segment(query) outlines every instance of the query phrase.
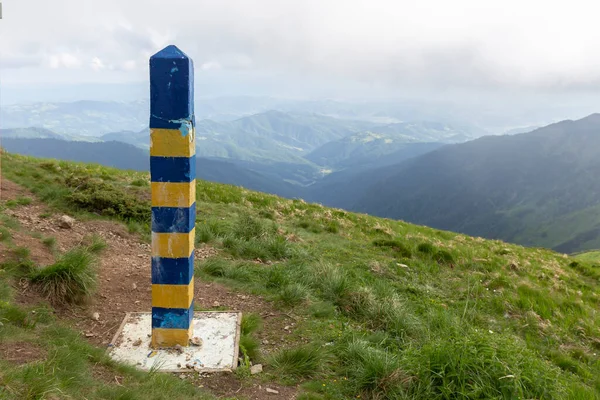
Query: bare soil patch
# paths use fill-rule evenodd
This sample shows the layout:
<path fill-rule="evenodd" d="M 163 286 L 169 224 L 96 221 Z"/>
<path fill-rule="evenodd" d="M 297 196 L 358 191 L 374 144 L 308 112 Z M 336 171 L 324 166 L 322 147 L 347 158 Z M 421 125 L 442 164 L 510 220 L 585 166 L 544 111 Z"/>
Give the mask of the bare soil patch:
<path fill-rule="evenodd" d="M 197 385 L 205 388 L 220 398 L 227 398 L 234 397 L 239 399 L 256 400 L 263 400 L 274 399 L 291 400 L 296 398 L 298 390 L 296 386 L 284 386 L 273 383 L 266 383 L 248 379 L 248 380 L 241 381 L 234 375 L 230 373 L 211 374 L 211 375 L 192 378 Z"/>
<path fill-rule="evenodd" d="M 0 359 L 19 365 L 46 359 L 47 352 L 43 349 L 35 344 L 30 342 L 6 342 L 0 344 Z"/>

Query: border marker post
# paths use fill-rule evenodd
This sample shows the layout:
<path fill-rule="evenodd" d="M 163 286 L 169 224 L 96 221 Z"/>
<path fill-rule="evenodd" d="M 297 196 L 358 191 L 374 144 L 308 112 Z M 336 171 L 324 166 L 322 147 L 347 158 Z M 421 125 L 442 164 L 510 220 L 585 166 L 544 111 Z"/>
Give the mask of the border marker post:
<path fill-rule="evenodd" d="M 196 184 L 194 94 L 194 74 L 193 61 L 175 46 L 171 45 L 150 57 L 150 154 L 152 225 L 152 334 L 151 345 L 155 348 L 181 346 L 188 346 L 193 333 L 194 301 L 194 283 L 193 279 L 196 206 Z"/>

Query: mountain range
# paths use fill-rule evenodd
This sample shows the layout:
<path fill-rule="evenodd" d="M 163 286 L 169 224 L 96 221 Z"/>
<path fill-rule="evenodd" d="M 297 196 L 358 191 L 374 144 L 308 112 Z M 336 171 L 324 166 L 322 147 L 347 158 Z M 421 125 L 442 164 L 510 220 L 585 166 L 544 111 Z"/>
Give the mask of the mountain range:
<path fill-rule="evenodd" d="M 251 189 L 322 204 L 474 235 L 505 240 L 529 246 L 542 246 L 565 252 L 572 252 L 600 248 L 600 185 L 596 178 L 600 173 L 600 163 L 595 149 L 600 148 L 600 115 L 594 114 L 576 121 L 567 120 L 519 134 L 525 128 L 513 129 L 504 135 L 479 137 L 468 127 L 432 121 L 362 120 L 336 117 L 292 109 L 295 102 L 288 102 L 291 111 L 268 110 L 252 115 L 219 120 L 201 119 L 197 122 L 198 178 L 243 186 Z M 100 134 L 58 132 L 42 127 L 9 128 L 0 130 L 2 145 L 7 151 L 37 156 L 98 163 L 123 169 L 148 170 L 148 129 L 130 121 L 121 130 Z M 64 120 L 63 109 L 49 107 L 42 119 L 54 114 Z M 116 112 L 113 106 L 105 106 L 107 113 Z M 336 103 L 327 111 L 340 110 Z M 89 120 L 105 118 L 97 114 Z M 104 130 L 111 123 L 101 122 Z M 234 101 L 230 109 L 237 109 Z"/>
<path fill-rule="evenodd" d="M 449 145 L 403 163 L 377 172 L 380 178 L 368 187 L 349 208 L 380 216 L 405 220 L 442 229 L 450 229 L 472 235 L 501 239 L 531 246 L 542 246 L 565 252 L 600 248 L 600 159 L 597 152 L 600 147 L 600 113 L 575 121 L 567 120 L 526 133 L 509 136 L 489 136 L 461 144 Z M 357 183 L 351 179 L 345 182 L 349 187 Z"/>

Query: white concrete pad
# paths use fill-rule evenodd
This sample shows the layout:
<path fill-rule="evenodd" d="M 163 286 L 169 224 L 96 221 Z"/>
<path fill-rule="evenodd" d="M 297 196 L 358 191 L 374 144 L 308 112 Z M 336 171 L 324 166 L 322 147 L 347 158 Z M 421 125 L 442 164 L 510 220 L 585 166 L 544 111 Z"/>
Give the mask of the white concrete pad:
<path fill-rule="evenodd" d="M 187 372 L 191 371 L 206 372 L 213 372 L 236 369 L 237 365 L 241 318 L 241 312 L 195 312 L 193 322 L 193 338 L 200 338 L 200 346 L 193 345 L 169 349 L 154 349 L 150 348 L 151 338 L 151 313 L 128 313 L 110 345 L 108 351 L 110 355 L 114 360 L 129 364 L 144 370 L 157 369 L 164 372 Z"/>

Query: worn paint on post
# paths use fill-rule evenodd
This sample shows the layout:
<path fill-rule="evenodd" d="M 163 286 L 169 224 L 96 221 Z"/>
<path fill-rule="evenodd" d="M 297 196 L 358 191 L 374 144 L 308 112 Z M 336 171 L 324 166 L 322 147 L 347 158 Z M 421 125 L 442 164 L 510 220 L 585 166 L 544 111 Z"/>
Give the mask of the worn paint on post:
<path fill-rule="evenodd" d="M 193 61 L 175 46 L 168 46 L 150 58 L 150 159 L 152 202 L 152 347 L 187 346 L 192 335 L 193 299 L 193 272 L 196 207 L 195 198 L 195 129 L 193 83 Z"/>

